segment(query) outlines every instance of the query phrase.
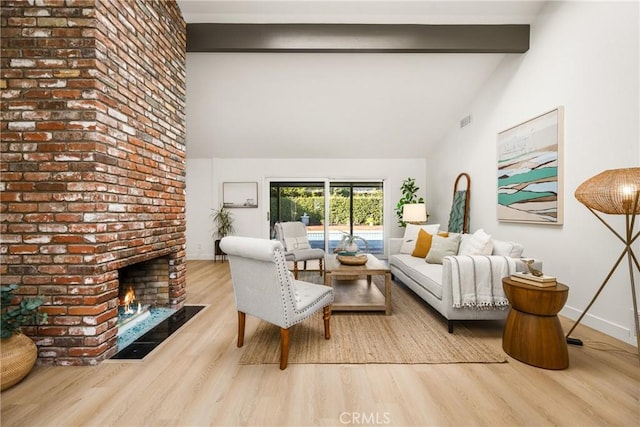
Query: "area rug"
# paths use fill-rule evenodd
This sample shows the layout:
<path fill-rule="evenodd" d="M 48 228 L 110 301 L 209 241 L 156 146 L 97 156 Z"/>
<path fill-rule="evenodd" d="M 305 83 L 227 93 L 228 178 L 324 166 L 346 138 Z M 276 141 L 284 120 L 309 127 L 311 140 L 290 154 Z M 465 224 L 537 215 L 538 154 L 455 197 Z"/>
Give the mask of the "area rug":
<path fill-rule="evenodd" d="M 392 316 L 386 316 L 382 313 L 346 312 L 334 312 L 331 318 L 331 339 L 324 340 L 322 317 L 320 313 L 292 327 L 290 333 L 290 343 L 289 364 L 427 364 L 464 363 L 503 363 L 507 361 L 506 355 L 488 346 L 461 324 L 456 324 L 454 334 L 448 334 L 445 320 L 404 286 L 392 283 Z M 279 364 L 280 350 L 280 337 L 279 328 L 262 320 L 246 345 L 239 364 Z M 317 272 L 311 276 L 303 276 L 302 280 L 317 281 Z"/>

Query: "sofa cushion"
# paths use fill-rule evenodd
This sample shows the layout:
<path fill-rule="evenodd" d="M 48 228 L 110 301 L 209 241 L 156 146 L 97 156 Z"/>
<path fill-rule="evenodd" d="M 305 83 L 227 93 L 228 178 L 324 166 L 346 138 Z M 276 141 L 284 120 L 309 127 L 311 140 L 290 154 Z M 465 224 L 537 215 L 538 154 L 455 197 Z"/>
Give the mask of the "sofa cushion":
<path fill-rule="evenodd" d="M 389 261 L 391 265 L 395 266 L 420 286 L 427 290 L 439 299 L 442 299 L 442 274 L 443 268 L 441 264 L 427 264 L 424 259 L 411 256 L 407 254 L 398 254 L 392 256 Z"/>
<path fill-rule="evenodd" d="M 524 248 L 521 244 L 511 241 L 505 241 L 493 239 L 493 248 L 492 255 L 507 256 L 513 258 L 521 258 Z"/>
<path fill-rule="evenodd" d="M 419 230 L 422 229 L 429 233 L 429 234 L 434 235 L 439 231 L 440 224 L 426 224 L 422 225 L 412 224 L 407 224 L 406 227 L 401 248 L 400 249 L 400 253 L 405 254 L 412 254 L 415 247 L 418 236 Z"/>
<path fill-rule="evenodd" d="M 442 264 L 427 264 L 422 258 L 419 265 L 412 269 L 406 272 L 409 277 L 418 283 L 439 299 L 442 299 L 443 290 L 442 289 Z"/>
<path fill-rule="evenodd" d="M 442 259 L 446 256 L 457 255 L 460 238 L 459 235 L 448 237 L 437 236 L 433 236 L 431 248 L 426 258 L 426 262 L 432 264 L 442 264 Z"/>
<path fill-rule="evenodd" d="M 460 244 L 458 255 L 491 255 L 493 248 L 493 243 L 490 236 L 482 229 L 478 229 L 474 234 L 463 234 Z"/>

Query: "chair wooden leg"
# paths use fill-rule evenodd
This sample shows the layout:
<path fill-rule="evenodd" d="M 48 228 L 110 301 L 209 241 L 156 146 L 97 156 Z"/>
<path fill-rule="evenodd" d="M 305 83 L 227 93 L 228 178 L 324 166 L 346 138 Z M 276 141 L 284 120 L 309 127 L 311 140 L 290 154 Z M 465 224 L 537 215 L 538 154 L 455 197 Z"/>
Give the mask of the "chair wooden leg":
<path fill-rule="evenodd" d="M 323 274 L 323 260 L 321 257 L 319 260 L 319 271 L 320 269 L 319 273 L 321 277 Z"/>
<path fill-rule="evenodd" d="M 282 370 L 286 369 L 288 361 L 289 347 L 289 329 L 282 328 L 280 329 L 281 341 L 281 348 L 280 369 Z"/>
<path fill-rule="evenodd" d="M 237 347 L 242 347 L 243 345 L 245 327 L 245 323 L 246 315 L 244 312 L 238 311 L 238 332 Z"/>
<path fill-rule="evenodd" d="M 324 329 L 324 333 L 325 339 L 330 339 L 330 326 L 331 306 L 329 305 L 324 307 L 323 311 Z"/>
<path fill-rule="evenodd" d="M 293 270 L 294 277 L 297 281 L 298 277 L 298 265 L 297 261 L 294 261 L 294 272 Z"/>

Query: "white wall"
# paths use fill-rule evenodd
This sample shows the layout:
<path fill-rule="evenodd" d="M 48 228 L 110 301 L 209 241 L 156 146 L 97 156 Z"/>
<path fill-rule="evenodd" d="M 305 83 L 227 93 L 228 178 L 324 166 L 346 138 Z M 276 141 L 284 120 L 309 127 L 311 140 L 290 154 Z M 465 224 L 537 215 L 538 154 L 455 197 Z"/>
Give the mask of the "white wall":
<path fill-rule="evenodd" d="M 453 129 L 442 142 L 441 148 L 428 162 L 428 192 L 434 199 L 434 222 L 446 221 L 451 201 L 451 184 L 458 172 L 467 171 L 472 177 L 471 216 L 471 231 L 482 228 L 497 238 L 517 240 L 526 246 L 525 255 L 540 257 L 544 262 L 545 272 L 556 276 L 570 287 L 569 299 L 562 313 L 576 319 L 588 303 L 623 249 L 622 245 L 573 195 L 577 185 L 607 168 L 637 167 L 640 156 L 639 110 L 639 14 L 637 2 L 549 2 L 531 28 L 531 48 L 525 55 L 507 57 L 483 87 L 469 110 L 474 118 L 472 124 L 464 129 Z M 552 109 L 563 105 L 565 110 L 564 156 L 564 226 L 552 226 L 500 223 L 496 220 L 496 133 Z M 582 322 L 632 344 L 632 302 L 626 259 Z M 607 216 L 617 230 L 624 230 L 623 218 Z"/>
<path fill-rule="evenodd" d="M 263 188 L 266 179 L 284 179 L 288 178 L 307 179 L 361 180 L 368 179 L 385 179 L 385 236 L 401 237 L 404 230 L 397 227 L 394 210 L 395 205 L 401 196 L 400 186 L 405 178 L 414 177 L 419 188 L 419 196 L 426 197 L 426 159 L 253 159 L 245 158 L 239 159 L 215 158 L 211 159 L 187 159 L 187 259 L 213 259 L 212 221 L 209 216 L 213 208 L 217 208 L 221 204 L 223 182 L 258 182 L 258 209 L 233 209 L 235 235 L 269 238 L 269 231 L 266 216 L 268 205 L 268 189 Z"/>
<path fill-rule="evenodd" d="M 186 187 L 186 255 L 188 260 L 201 259 L 213 259 L 213 242 L 211 220 L 210 216 L 213 208 L 219 206 L 214 201 L 212 159 L 193 159 L 187 158 Z"/>

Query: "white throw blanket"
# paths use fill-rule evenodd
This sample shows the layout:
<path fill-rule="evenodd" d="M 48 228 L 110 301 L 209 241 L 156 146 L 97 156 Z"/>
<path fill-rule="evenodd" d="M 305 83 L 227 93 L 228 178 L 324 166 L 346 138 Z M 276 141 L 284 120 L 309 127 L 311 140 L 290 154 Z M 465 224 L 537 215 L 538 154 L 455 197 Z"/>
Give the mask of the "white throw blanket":
<path fill-rule="evenodd" d="M 502 286 L 502 278 L 509 276 L 517 270 L 514 258 L 502 256 L 477 256 L 458 256 L 448 257 L 451 262 L 453 307 L 458 308 L 466 307 L 480 309 L 503 308 L 509 305 Z"/>

